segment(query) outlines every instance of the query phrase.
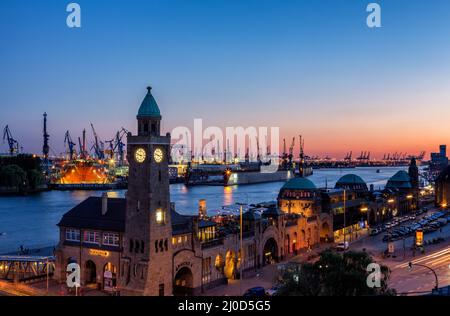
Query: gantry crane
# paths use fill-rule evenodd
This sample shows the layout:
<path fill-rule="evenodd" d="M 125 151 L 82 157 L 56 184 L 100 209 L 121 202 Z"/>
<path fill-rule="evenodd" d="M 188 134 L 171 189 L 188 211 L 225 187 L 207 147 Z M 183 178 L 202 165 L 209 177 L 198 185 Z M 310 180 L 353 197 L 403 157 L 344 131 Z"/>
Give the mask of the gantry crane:
<path fill-rule="evenodd" d="M 94 143 L 91 149 L 94 149 L 97 159 L 102 160 L 104 159 L 104 148 L 103 150 L 104 145 L 103 142 L 99 141 L 99 139 L 94 127 L 92 123 L 90 123 L 94 137 Z"/>
<path fill-rule="evenodd" d="M 66 153 L 68 153 L 69 159 L 69 160 L 73 160 L 75 158 L 76 154 L 75 149 L 76 143 L 73 142 L 69 132 L 68 129 L 65 134 L 64 143 L 65 147 L 67 148 Z"/>
<path fill-rule="evenodd" d="M 10 155 L 14 155 L 14 154 L 19 152 L 19 145 L 18 141 L 14 139 L 8 125 L 6 125 L 4 129 L 3 135 L 3 139 L 4 143 L 6 139 L 7 142 L 9 147 L 9 151 Z"/>

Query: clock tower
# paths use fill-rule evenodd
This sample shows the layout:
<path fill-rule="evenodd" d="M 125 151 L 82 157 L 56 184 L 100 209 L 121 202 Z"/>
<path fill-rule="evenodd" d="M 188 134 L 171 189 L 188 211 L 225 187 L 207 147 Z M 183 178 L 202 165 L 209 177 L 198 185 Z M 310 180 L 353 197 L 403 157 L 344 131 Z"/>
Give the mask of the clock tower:
<path fill-rule="evenodd" d="M 168 168 L 170 149 L 170 134 L 160 135 L 160 128 L 161 116 L 159 108 L 151 92 L 151 88 L 148 86 L 146 95 L 139 109 L 137 117 L 138 129 L 138 135 L 127 134 L 127 158 L 129 165 L 128 190 L 126 194 L 126 220 L 120 271 L 120 287 L 123 292 L 135 295 L 172 295 L 172 252 L 171 243 L 172 231 L 170 211 L 170 198 Z"/>

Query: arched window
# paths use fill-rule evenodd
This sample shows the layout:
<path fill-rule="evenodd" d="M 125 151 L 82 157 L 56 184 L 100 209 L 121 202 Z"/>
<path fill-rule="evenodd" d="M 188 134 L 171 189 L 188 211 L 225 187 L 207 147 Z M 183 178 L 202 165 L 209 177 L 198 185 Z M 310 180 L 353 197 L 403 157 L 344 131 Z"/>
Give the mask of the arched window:
<path fill-rule="evenodd" d="M 129 250 L 131 252 L 133 252 L 133 241 L 134 240 L 130 239 Z"/>
<path fill-rule="evenodd" d="M 143 254 L 144 253 L 144 249 L 145 245 L 143 240 L 141 240 L 141 253 Z"/>
<path fill-rule="evenodd" d="M 156 240 L 155 243 L 155 252 L 158 253 L 158 240 Z"/>

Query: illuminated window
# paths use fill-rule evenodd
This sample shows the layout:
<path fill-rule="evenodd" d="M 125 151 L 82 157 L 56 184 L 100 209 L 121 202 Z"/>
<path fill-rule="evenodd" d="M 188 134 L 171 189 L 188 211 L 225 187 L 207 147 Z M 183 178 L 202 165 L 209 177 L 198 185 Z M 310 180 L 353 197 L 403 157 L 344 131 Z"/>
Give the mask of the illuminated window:
<path fill-rule="evenodd" d="M 104 245 L 113 246 L 119 246 L 119 234 L 115 233 L 104 233 L 103 236 L 103 243 Z"/>
<path fill-rule="evenodd" d="M 165 219 L 164 218 L 164 212 L 160 209 L 159 208 L 156 212 L 156 222 L 159 224 L 163 224 Z"/>
<path fill-rule="evenodd" d="M 177 244 L 177 240 L 176 237 L 172 237 L 172 244 L 175 245 Z"/>
<path fill-rule="evenodd" d="M 90 231 L 85 231 L 84 234 L 84 242 L 86 243 L 99 244 L 100 235 L 98 232 Z"/>

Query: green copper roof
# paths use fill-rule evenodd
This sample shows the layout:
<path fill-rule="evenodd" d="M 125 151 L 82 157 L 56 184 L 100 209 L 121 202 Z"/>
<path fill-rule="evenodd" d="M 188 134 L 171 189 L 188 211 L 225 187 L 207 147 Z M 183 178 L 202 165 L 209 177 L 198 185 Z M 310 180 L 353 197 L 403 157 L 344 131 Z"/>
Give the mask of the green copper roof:
<path fill-rule="evenodd" d="M 359 176 L 354 174 L 348 174 L 343 176 L 336 182 L 335 187 L 336 189 L 340 188 L 347 189 L 349 188 L 355 190 L 367 190 L 367 185 L 363 179 Z"/>
<path fill-rule="evenodd" d="M 313 182 L 306 178 L 300 177 L 295 177 L 286 182 L 282 188 L 282 189 L 299 190 L 313 190 L 317 189 Z"/>
<path fill-rule="evenodd" d="M 160 117 L 161 116 L 159 108 L 154 98 L 151 93 L 151 87 L 146 88 L 148 91 L 140 107 L 138 112 L 138 116 L 156 117 Z"/>
<path fill-rule="evenodd" d="M 410 178 L 407 172 L 403 170 L 400 170 L 389 179 L 387 183 L 386 188 L 411 188 L 412 186 L 410 180 Z"/>
<path fill-rule="evenodd" d="M 359 176 L 354 174 L 346 174 L 339 179 L 336 184 L 366 184 L 364 180 Z"/>

